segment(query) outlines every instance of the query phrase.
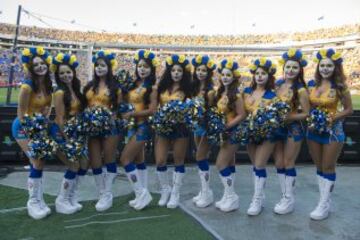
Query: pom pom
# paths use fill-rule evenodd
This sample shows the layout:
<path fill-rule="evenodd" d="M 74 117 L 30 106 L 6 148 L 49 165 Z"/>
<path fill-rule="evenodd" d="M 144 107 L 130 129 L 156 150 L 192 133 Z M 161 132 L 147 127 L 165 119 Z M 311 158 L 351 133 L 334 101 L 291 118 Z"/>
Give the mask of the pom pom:
<path fill-rule="evenodd" d="M 111 134 L 112 129 L 115 127 L 115 123 L 112 119 L 112 115 L 111 111 L 107 108 L 98 106 L 94 107 L 90 107 L 85 109 L 82 114 L 83 114 L 84 123 L 86 128 L 86 130 L 90 136 L 106 136 L 110 134 Z"/>
<path fill-rule="evenodd" d="M 136 127 L 136 124 L 135 119 L 136 118 L 132 117 L 128 119 L 124 119 L 120 116 L 123 114 L 135 111 L 135 109 L 133 105 L 128 103 L 121 103 L 118 109 L 118 116 L 115 122 L 116 126 L 117 129 L 124 134 L 127 131 L 125 130 L 131 129 Z"/>
<path fill-rule="evenodd" d="M 114 76 L 115 80 L 118 82 L 120 87 L 122 91 L 126 93 L 130 91 L 130 90 L 136 86 L 136 82 L 135 81 L 131 76 L 129 72 L 123 69 L 119 69 Z"/>
<path fill-rule="evenodd" d="M 227 140 L 228 136 L 225 131 L 226 127 L 226 120 L 225 115 L 221 113 L 214 107 L 213 107 L 209 109 L 208 110 L 206 114 L 207 128 L 207 137 L 209 144 L 213 145 L 220 146 Z"/>
<path fill-rule="evenodd" d="M 287 54 L 289 58 L 290 58 L 294 57 L 296 53 L 296 49 L 292 48 L 288 50 Z"/>
<path fill-rule="evenodd" d="M 87 152 L 86 142 L 87 138 L 87 134 L 86 130 L 87 130 L 85 122 L 83 121 L 83 117 L 82 113 L 72 117 L 65 122 L 64 126 L 63 131 L 66 137 L 66 141 L 62 144 L 59 145 L 59 147 L 66 156 L 69 161 L 73 162 L 77 161 L 85 156 Z"/>
<path fill-rule="evenodd" d="M 250 141 L 256 144 L 259 144 L 266 140 L 270 139 L 279 128 L 284 126 L 286 117 L 290 111 L 290 106 L 286 103 L 281 101 L 277 101 L 269 105 L 264 108 L 259 109 L 254 116 L 250 116 L 248 125 L 250 130 Z"/>
<path fill-rule="evenodd" d="M 27 137 L 30 139 L 28 145 L 31 157 L 35 159 L 50 159 L 57 150 L 57 146 L 56 142 L 51 139 L 48 134 L 48 127 L 49 121 L 44 115 L 39 113 L 36 113 L 31 116 L 26 114 L 23 118 L 21 123 Z"/>
<path fill-rule="evenodd" d="M 29 48 L 25 48 L 22 52 L 22 55 L 25 56 L 31 56 L 31 53 Z"/>
<path fill-rule="evenodd" d="M 192 123 L 193 115 L 193 104 L 191 100 L 187 99 L 186 101 L 174 100 L 170 101 L 161 107 L 155 114 L 151 121 L 151 123 L 156 133 L 162 136 L 169 137 L 177 130 L 182 129 L 189 129 Z"/>
<path fill-rule="evenodd" d="M 309 129 L 319 134 L 327 133 L 331 133 L 331 119 L 329 113 L 326 109 L 316 108 L 315 108 L 311 110 L 308 118 L 307 119 L 307 125 Z"/>
<path fill-rule="evenodd" d="M 41 55 L 40 56 L 45 54 L 45 49 L 42 47 L 37 47 L 36 50 L 37 55 Z"/>

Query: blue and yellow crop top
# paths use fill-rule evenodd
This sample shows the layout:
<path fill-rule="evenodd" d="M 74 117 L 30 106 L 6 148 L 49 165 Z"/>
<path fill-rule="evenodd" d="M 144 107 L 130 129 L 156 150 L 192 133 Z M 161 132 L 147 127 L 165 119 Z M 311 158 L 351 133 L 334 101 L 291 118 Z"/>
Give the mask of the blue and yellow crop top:
<path fill-rule="evenodd" d="M 46 107 L 51 107 L 52 96 L 51 94 L 46 96 L 46 95 L 36 93 L 35 94 L 32 80 L 25 80 L 22 84 L 20 88 L 30 93 L 30 97 L 26 113 L 30 115 L 34 113 L 41 113 L 44 109 Z"/>
<path fill-rule="evenodd" d="M 255 115 L 257 111 L 259 108 L 263 108 L 269 105 L 274 102 L 277 98 L 276 93 L 272 90 L 266 90 L 261 98 L 257 99 L 252 98 L 252 94 L 254 90 L 250 87 L 245 87 L 243 93 L 245 110 L 249 113 Z"/>
<path fill-rule="evenodd" d="M 324 92 L 320 93 L 316 84 L 314 80 L 310 80 L 307 84 L 309 91 L 309 98 L 311 106 L 318 106 L 326 109 L 330 112 L 335 114 L 337 112 L 337 108 L 340 101 L 340 99 L 337 93 L 334 82 L 333 84 L 332 82 L 330 86 Z M 344 94 L 350 90 L 346 87 L 343 91 L 343 95 Z"/>

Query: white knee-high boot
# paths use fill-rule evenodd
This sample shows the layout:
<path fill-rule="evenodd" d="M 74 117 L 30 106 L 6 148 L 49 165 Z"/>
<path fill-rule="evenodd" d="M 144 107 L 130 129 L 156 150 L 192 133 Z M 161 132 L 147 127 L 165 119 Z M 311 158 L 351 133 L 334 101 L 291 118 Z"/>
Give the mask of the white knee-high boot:
<path fill-rule="evenodd" d="M 199 171 L 199 174 L 201 182 L 201 188 L 200 193 L 201 193 L 199 198 L 197 202 L 195 203 L 197 207 L 203 208 L 209 206 L 213 201 L 213 193 L 209 186 L 210 178 L 210 172 L 208 171 Z"/>
<path fill-rule="evenodd" d="M 247 214 L 252 216 L 260 214 L 260 213 L 262 210 L 264 198 L 264 193 L 263 195 L 266 179 L 265 177 L 254 176 L 254 193 L 251 204 L 247 211 Z"/>
<path fill-rule="evenodd" d="M 157 174 L 160 185 L 160 190 L 161 196 L 158 203 L 159 206 L 165 206 L 167 203 L 169 199 L 171 191 L 171 188 L 169 184 L 168 176 L 168 172 L 166 171 L 157 171 Z"/>
<path fill-rule="evenodd" d="M 41 197 L 42 179 L 40 178 L 30 178 L 29 176 L 28 181 L 28 186 L 29 198 L 27 202 L 27 207 L 28 215 L 34 219 L 38 220 L 39 219 L 45 218 L 47 215 L 46 209 L 42 208 L 41 205 Z"/>
<path fill-rule="evenodd" d="M 179 205 L 180 197 L 180 189 L 182 185 L 182 181 L 183 179 L 184 173 L 174 171 L 173 174 L 173 186 L 171 190 L 171 193 L 170 198 L 167 204 L 167 208 L 175 208 Z"/>
<path fill-rule="evenodd" d="M 76 206 L 72 205 L 70 200 L 71 190 L 73 187 L 75 183 L 75 179 L 69 179 L 63 178 L 61 185 L 60 191 L 57 197 L 55 202 L 55 206 L 56 212 L 64 214 L 72 214 L 76 212 L 77 210 Z"/>

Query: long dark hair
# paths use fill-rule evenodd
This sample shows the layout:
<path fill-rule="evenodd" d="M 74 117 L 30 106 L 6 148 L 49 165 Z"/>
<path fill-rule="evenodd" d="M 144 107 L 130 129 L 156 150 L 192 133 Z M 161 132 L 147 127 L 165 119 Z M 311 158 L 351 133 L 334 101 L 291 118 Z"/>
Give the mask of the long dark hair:
<path fill-rule="evenodd" d="M 99 57 L 95 63 L 95 68 L 98 64 L 98 59 L 103 59 L 106 64 L 108 68 L 108 70 L 105 83 L 110 93 L 110 99 L 112 107 L 112 109 L 116 109 L 117 107 L 117 92 L 119 88 L 118 84 L 114 78 L 110 61 L 105 57 Z M 88 92 L 91 88 L 96 94 L 98 91 L 100 81 L 100 79 L 96 74 L 94 71 L 94 79 L 87 84 L 84 89 L 84 94 L 86 97 L 87 90 Z M 86 105 L 88 104 L 87 102 Z"/>
<path fill-rule="evenodd" d="M 295 80 L 294 80 L 292 89 L 293 91 L 293 95 L 291 101 L 291 102 L 295 108 L 296 107 L 299 105 L 298 92 L 298 87 L 296 87 L 300 85 L 305 88 L 306 88 L 306 84 L 304 78 L 304 67 L 302 67 L 300 63 L 295 59 L 291 59 L 291 58 L 286 61 L 290 61 L 289 60 L 295 61 L 299 63 L 300 71 L 298 75 Z M 284 70 L 284 66 L 285 68 L 286 62 L 283 67 L 283 72 Z"/>
<path fill-rule="evenodd" d="M 158 89 L 158 95 L 159 95 L 167 90 L 171 90 L 172 84 L 173 86 L 173 81 L 171 77 L 171 71 L 173 67 L 177 64 L 171 66 L 167 66 L 165 71 L 162 77 L 161 78 Z M 191 74 L 190 72 L 185 70 L 185 69 L 182 65 L 178 64 L 183 69 L 183 75 L 181 80 L 180 81 L 180 90 L 185 94 L 185 98 L 190 98 L 192 94 L 191 85 Z"/>
<path fill-rule="evenodd" d="M 33 67 L 33 61 L 35 57 L 37 57 L 41 59 L 39 56 L 35 56 L 33 57 L 32 57 L 29 63 L 29 68 L 30 76 L 32 80 L 33 87 L 33 91 L 36 93 L 38 93 L 39 89 L 39 84 L 37 80 L 37 74 L 34 72 Z M 49 95 L 53 92 L 52 82 L 50 76 L 50 67 L 48 63 L 42 59 L 43 62 L 47 65 L 48 69 L 45 75 L 45 81 L 44 83 L 46 94 Z"/>
<path fill-rule="evenodd" d="M 239 84 L 239 77 L 237 77 L 233 76 L 233 82 L 229 85 L 227 95 L 229 101 L 228 102 L 227 106 L 230 111 L 233 111 L 236 107 L 235 108 L 235 103 L 237 99 L 238 90 Z M 214 104 L 216 105 L 218 101 L 219 101 L 221 97 L 223 92 L 225 91 L 225 87 L 222 82 L 220 78 L 219 80 L 220 86 L 217 92 L 216 93 L 214 100 Z"/>
<path fill-rule="evenodd" d="M 335 68 L 333 74 L 330 79 L 331 83 L 334 84 L 334 87 L 336 90 L 338 97 L 341 98 L 343 97 L 343 92 L 346 88 L 346 77 L 344 73 L 343 66 L 340 62 L 340 64 L 338 64 L 334 62 L 335 66 Z M 315 75 L 315 80 L 316 86 L 320 86 L 322 79 L 321 75 L 320 74 L 319 69 L 320 61 L 317 65 Z"/>
<path fill-rule="evenodd" d="M 150 104 L 150 97 L 152 90 L 152 86 L 155 84 L 156 80 L 156 70 L 152 63 L 150 59 L 143 58 L 142 60 L 144 60 L 149 67 L 150 65 L 151 72 L 149 76 L 144 80 L 147 83 L 142 86 L 146 88 L 146 91 L 143 97 L 143 100 L 145 104 L 146 105 Z M 138 72 L 137 67 L 138 69 L 138 62 L 135 67 L 135 71 L 136 81 L 140 81 L 141 79 Z M 137 87 L 135 86 L 130 89 L 131 90 L 135 88 Z"/>
<path fill-rule="evenodd" d="M 59 73 L 60 66 L 63 65 L 69 66 L 73 73 L 72 86 L 72 88 L 76 96 L 80 102 L 81 110 L 82 111 L 86 104 L 86 100 L 84 96 L 80 91 L 81 85 L 80 81 L 77 77 L 75 69 L 70 66 L 66 64 L 60 64 L 57 68 L 55 72 L 55 80 L 57 84 L 58 88 L 62 89 L 64 92 L 64 98 L 65 112 L 67 117 L 70 110 L 72 98 L 70 90 L 68 86 L 64 82 L 60 80 Z"/>
<path fill-rule="evenodd" d="M 206 108 L 208 105 L 208 92 L 212 89 L 213 85 L 212 81 L 213 75 L 213 70 L 206 68 L 207 70 L 207 77 L 203 80 L 205 83 L 205 95 L 204 93 L 205 104 Z M 193 73 L 192 88 L 193 92 L 193 96 L 197 96 L 200 92 L 201 82 L 198 78 L 196 73 L 196 69 L 200 66 L 196 67 Z"/>
<path fill-rule="evenodd" d="M 265 86 L 265 90 L 273 90 L 274 88 L 274 86 L 275 78 L 273 74 L 269 74 L 269 73 L 268 69 L 262 67 L 258 67 L 261 68 L 268 73 L 268 80 Z M 253 74 L 252 81 L 250 87 L 254 90 L 256 89 L 257 85 L 256 81 L 255 80 L 255 74 Z"/>

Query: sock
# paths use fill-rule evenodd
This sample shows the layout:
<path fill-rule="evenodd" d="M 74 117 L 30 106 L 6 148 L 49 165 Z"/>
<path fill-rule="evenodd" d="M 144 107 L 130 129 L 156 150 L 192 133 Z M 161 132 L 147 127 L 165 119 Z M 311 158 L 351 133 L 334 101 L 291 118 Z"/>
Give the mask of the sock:
<path fill-rule="evenodd" d="M 277 174 L 285 174 L 286 173 L 286 169 L 284 168 L 276 168 L 277 172 Z"/>
<path fill-rule="evenodd" d="M 35 169 L 31 163 L 30 166 L 30 172 L 29 177 L 32 178 L 41 178 L 42 176 L 42 172 L 44 171 L 36 169 Z"/>
<path fill-rule="evenodd" d="M 178 165 L 180 166 L 175 166 L 175 172 L 185 173 L 185 166 L 183 165 Z"/>
<path fill-rule="evenodd" d="M 220 171 L 220 175 L 223 177 L 229 177 L 232 173 L 230 168 L 228 167 L 224 168 L 224 169 Z"/>
<path fill-rule="evenodd" d="M 330 180 L 331 181 L 335 181 L 336 179 L 336 173 L 324 173 L 323 176 L 324 178 Z"/>
<path fill-rule="evenodd" d="M 87 170 L 83 169 L 80 168 L 77 173 L 77 175 L 81 176 L 85 176 L 87 172 Z"/>
<path fill-rule="evenodd" d="M 166 165 L 164 166 L 159 166 L 157 167 L 157 171 L 162 172 L 168 171 L 167 170 L 167 166 Z"/>
<path fill-rule="evenodd" d="M 92 169 L 92 171 L 94 175 L 98 175 L 102 174 L 102 168 L 100 167 L 101 168 Z"/>
<path fill-rule="evenodd" d="M 143 162 L 141 163 L 136 165 L 136 168 L 140 170 L 145 170 L 147 168 L 145 162 Z"/>
<path fill-rule="evenodd" d="M 116 162 L 111 162 L 113 163 L 107 163 L 106 166 L 107 172 L 112 173 L 117 173 L 117 167 Z"/>
<path fill-rule="evenodd" d="M 71 180 L 75 179 L 77 173 L 68 169 L 65 173 L 64 176 L 65 179 Z"/>
<path fill-rule="evenodd" d="M 134 163 L 129 163 L 128 165 L 124 166 L 124 168 L 126 172 L 126 173 L 133 172 L 136 168 L 136 167 Z"/>
<path fill-rule="evenodd" d="M 289 168 L 291 169 L 286 169 L 286 176 L 290 176 L 295 177 L 297 176 L 296 169 L 294 168 Z"/>
<path fill-rule="evenodd" d="M 202 159 L 204 160 L 197 161 L 197 164 L 200 170 L 203 171 L 209 171 L 209 164 L 208 159 Z"/>
<path fill-rule="evenodd" d="M 261 178 L 261 177 L 266 178 L 267 176 L 266 169 L 265 168 L 263 169 L 259 169 L 255 168 L 255 172 L 256 176 L 257 176 Z"/>

